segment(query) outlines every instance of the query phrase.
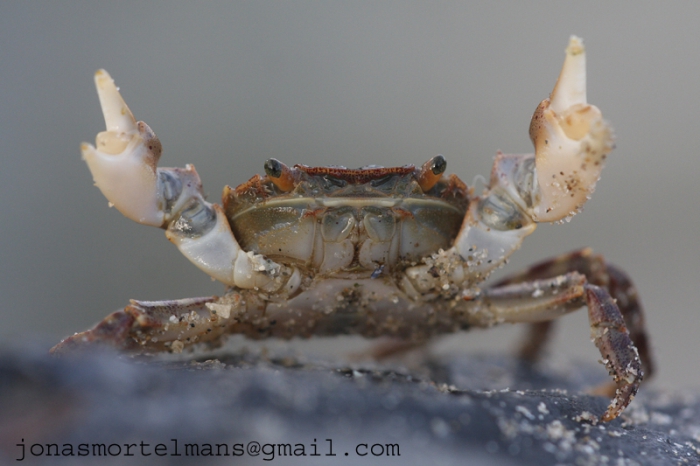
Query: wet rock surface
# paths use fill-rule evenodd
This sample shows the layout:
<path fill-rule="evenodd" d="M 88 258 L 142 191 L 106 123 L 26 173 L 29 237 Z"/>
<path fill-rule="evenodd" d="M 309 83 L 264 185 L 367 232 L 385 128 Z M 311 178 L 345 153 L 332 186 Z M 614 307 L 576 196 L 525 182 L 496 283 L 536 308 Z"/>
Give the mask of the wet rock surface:
<path fill-rule="evenodd" d="M 135 361 L 103 352 L 59 359 L 30 348 L 2 350 L 0 357 L 0 458 L 5 465 L 23 457 L 26 464 L 218 464 L 432 464 L 504 465 L 591 464 L 700 464 L 700 396 L 696 393 L 676 393 L 644 389 L 619 420 L 603 424 L 596 422 L 609 400 L 583 394 L 581 388 L 605 379 L 598 366 L 532 368 L 504 356 L 460 356 L 431 361 L 421 370 L 393 369 L 382 365 L 317 362 L 298 357 L 267 355 L 264 351 L 218 354 L 216 359 Z"/>

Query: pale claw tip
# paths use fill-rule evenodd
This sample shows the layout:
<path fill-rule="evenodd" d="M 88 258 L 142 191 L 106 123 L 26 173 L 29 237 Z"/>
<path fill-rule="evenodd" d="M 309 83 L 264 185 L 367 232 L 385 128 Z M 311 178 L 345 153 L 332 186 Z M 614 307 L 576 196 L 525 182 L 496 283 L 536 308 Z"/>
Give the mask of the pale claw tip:
<path fill-rule="evenodd" d="M 131 112 L 121 96 L 117 87 L 108 72 L 103 69 L 99 69 L 95 74 L 94 78 L 104 117 L 107 131 L 122 132 L 131 132 L 136 131 L 136 122 Z"/>
<path fill-rule="evenodd" d="M 559 78 L 550 98 L 550 106 L 555 112 L 560 113 L 564 112 L 568 108 L 577 104 L 586 104 L 586 72 L 585 49 L 581 39 L 575 36 L 571 36 L 566 52 L 566 57 Z"/>
<path fill-rule="evenodd" d="M 574 35 L 570 35 L 569 44 L 566 50 L 567 54 L 576 55 L 585 51 L 584 49 L 583 42 L 581 38 Z M 100 70 L 103 71 L 105 70 Z"/>

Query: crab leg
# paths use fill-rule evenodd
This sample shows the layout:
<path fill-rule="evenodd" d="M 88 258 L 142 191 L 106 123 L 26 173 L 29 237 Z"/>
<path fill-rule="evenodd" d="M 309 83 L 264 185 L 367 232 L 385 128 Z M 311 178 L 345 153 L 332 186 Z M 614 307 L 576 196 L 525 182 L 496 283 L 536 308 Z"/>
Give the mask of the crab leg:
<path fill-rule="evenodd" d="M 51 349 L 51 353 L 63 353 L 90 348 L 96 345 L 102 345 L 122 351 L 139 352 L 170 350 L 177 353 L 187 344 L 214 340 L 222 335 L 226 330 L 236 313 L 231 311 L 234 305 L 224 306 L 227 312 L 216 312 L 223 307 L 215 296 L 167 301 L 156 301 L 152 302 L 131 300 L 130 304 L 123 309 L 109 315 L 91 329 L 73 335 L 65 339 Z"/>
<path fill-rule="evenodd" d="M 470 303 L 469 313 L 472 317 L 472 324 L 476 326 L 486 326 L 501 323 L 535 323 L 549 321 L 561 315 L 586 305 L 588 309 L 591 337 L 603 357 L 603 361 L 616 386 L 613 400 L 601 419 L 606 422 L 616 418 L 633 399 L 644 376 L 637 349 L 631 339 L 621 313 L 614 300 L 605 289 L 587 282 L 586 277 L 576 272 L 572 272 L 553 278 L 505 285 L 485 290 L 482 296 Z"/>
<path fill-rule="evenodd" d="M 611 296 L 602 288 L 589 284 L 586 288 L 586 300 L 589 310 L 589 319 L 591 326 L 591 337 L 604 358 L 603 362 L 617 386 L 613 400 L 601 419 L 605 421 L 609 421 L 617 417 L 633 399 L 644 376 L 637 349 L 632 342 L 620 312 Z"/>
<path fill-rule="evenodd" d="M 506 278 L 493 285 L 495 287 L 554 277 L 575 271 L 586 276 L 588 282 L 603 288 L 612 296 L 623 317 L 631 339 L 638 350 L 646 380 L 654 374 L 654 365 L 649 348 L 648 336 L 646 332 L 644 314 L 636 289 L 627 274 L 616 267 L 607 263 L 601 255 L 594 254 L 590 248 L 585 248 L 542 262 L 531 267 L 523 272 Z M 551 332 L 553 321 L 545 321 L 531 324 L 530 330 L 519 353 L 522 358 L 534 362 L 539 358 Z"/>
<path fill-rule="evenodd" d="M 221 207 L 204 200 L 200 178 L 191 164 L 183 168 L 156 168 L 162 149 L 161 143 L 146 123 L 136 121 L 108 73 L 100 69 L 95 75 L 95 81 L 107 129 L 96 136 L 96 147 L 84 142 L 81 147 L 83 158 L 87 163 L 97 186 L 113 206 L 127 217 L 140 223 L 166 229 L 166 235 L 190 261 L 214 278 L 228 285 L 243 288 L 259 288 L 269 291 L 278 290 L 291 280 L 292 285 L 300 280 L 298 272 L 242 250 L 233 235 Z"/>
<path fill-rule="evenodd" d="M 572 37 L 566 50 L 566 57 L 561 73 L 550 98 L 540 103 L 533 116 L 530 128 L 530 135 L 535 147 L 535 155 L 512 155 L 498 154 L 494 163 L 489 187 L 483 196 L 472 201 L 461 231 L 455 241 L 453 251 L 466 261 L 469 273 L 465 277 L 474 281 L 482 279 L 508 258 L 520 245 L 524 237 L 533 232 L 537 223 L 563 220 L 578 212 L 593 190 L 601 172 L 604 160 L 613 147 L 612 130 L 602 118 L 600 111 L 586 102 L 585 69 L 585 51 L 580 38 Z"/>

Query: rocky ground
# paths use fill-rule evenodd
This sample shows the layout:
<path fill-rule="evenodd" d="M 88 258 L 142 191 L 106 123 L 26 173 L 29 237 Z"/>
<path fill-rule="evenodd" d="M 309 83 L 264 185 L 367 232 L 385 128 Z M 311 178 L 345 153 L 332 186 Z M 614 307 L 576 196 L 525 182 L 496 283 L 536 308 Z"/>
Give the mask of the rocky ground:
<path fill-rule="evenodd" d="M 262 350 L 219 352 L 214 356 L 136 360 L 98 352 L 73 358 L 54 358 L 32 347 L 6 349 L 0 352 L 0 461 L 5 464 L 55 464 L 226 464 L 371 465 L 378 464 L 555 465 L 631 465 L 700 464 L 700 395 L 643 389 L 621 418 L 606 424 L 596 422 L 609 400 L 584 394 L 582 389 L 603 380 L 605 372 L 594 366 L 529 367 L 504 356 L 456 356 L 427 361 L 420 369 L 411 370 L 373 363 L 331 363 L 300 356 L 272 354 Z"/>

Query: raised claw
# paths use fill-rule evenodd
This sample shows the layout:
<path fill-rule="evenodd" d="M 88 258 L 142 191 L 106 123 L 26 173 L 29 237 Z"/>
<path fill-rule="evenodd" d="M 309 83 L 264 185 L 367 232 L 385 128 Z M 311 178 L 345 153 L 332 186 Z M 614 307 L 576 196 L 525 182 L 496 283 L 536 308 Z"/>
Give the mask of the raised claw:
<path fill-rule="evenodd" d="M 143 122 L 137 123 L 110 76 L 105 70 L 98 70 L 95 75 L 95 81 L 106 125 L 106 131 L 99 133 L 96 138 L 96 147 L 86 143 L 81 144 L 82 155 L 89 167 L 95 183 L 112 205 L 127 217 L 140 223 L 160 227 L 164 226 L 165 218 L 160 197 L 158 193 L 156 167 L 162 148 L 161 143 L 150 128 Z"/>
<path fill-rule="evenodd" d="M 140 223 L 166 229 L 166 235 L 191 262 L 214 278 L 228 285 L 243 288 L 259 288 L 266 291 L 276 291 L 285 285 L 288 293 L 295 291 L 301 280 L 299 272 L 282 267 L 257 255 L 243 251 L 233 235 L 225 215 L 220 206 L 207 202 L 204 197 L 200 178 L 192 165 L 181 168 L 157 168 L 162 149 L 160 141 L 145 123 L 136 121 L 120 94 L 113 80 L 105 70 L 97 70 L 95 81 L 107 129 L 96 136 L 96 147 L 84 142 L 81 147 L 83 156 L 89 167 L 96 185 L 113 205 L 125 216 Z"/>
<path fill-rule="evenodd" d="M 566 57 L 561 73 L 550 98 L 541 102 L 533 116 L 530 128 L 530 136 L 535 146 L 536 162 L 536 184 L 531 215 L 535 222 L 549 222 L 561 220 L 576 214 L 587 200 L 600 176 L 606 156 L 614 147 L 612 129 L 603 119 L 599 109 L 586 101 L 585 50 L 581 40 L 573 35 L 566 50 Z"/>
<path fill-rule="evenodd" d="M 590 196 L 600 175 L 604 160 L 613 147 L 612 129 L 603 119 L 598 108 L 586 102 L 585 52 L 581 39 L 571 36 L 563 67 L 550 98 L 541 102 L 534 113 L 530 126 L 530 135 L 535 147 L 535 154 L 498 154 L 495 159 L 488 188 L 477 202 L 471 203 L 462 228 L 455 240 L 453 250 L 467 262 L 470 278 L 483 279 L 517 249 L 525 237 L 533 232 L 537 223 L 559 221 L 577 213 Z"/>

